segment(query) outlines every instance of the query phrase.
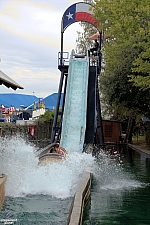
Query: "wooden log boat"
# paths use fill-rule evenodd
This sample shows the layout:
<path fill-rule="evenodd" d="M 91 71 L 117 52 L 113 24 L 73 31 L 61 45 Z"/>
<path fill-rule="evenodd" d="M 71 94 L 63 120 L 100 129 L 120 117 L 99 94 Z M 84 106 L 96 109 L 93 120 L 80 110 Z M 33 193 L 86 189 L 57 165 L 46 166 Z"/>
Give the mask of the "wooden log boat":
<path fill-rule="evenodd" d="M 45 148 L 43 150 L 40 154 L 39 157 L 39 161 L 38 165 L 45 165 L 49 163 L 57 162 L 61 162 L 61 160 L 64 160 L 66 156 L 66 151 L 65 149 L 60 147 L 61 151 L 62 149 L 65 154 L 63 157 L 62 155 L 55 153 L 50 153 L 52 148 L 56 145 L 55 144 L 54 142 L 53 144 L 51 144 Z"/>
<path fill-rule="evenodd" d="M 38 165 L 46 165 L 47 163 L 60 162 L 61 162 L 62 159 L 65 159 L 65 157 L 60 155 L 56 153 L 48 153 L 43 155 L 39 158 L 39 162 Z"/>

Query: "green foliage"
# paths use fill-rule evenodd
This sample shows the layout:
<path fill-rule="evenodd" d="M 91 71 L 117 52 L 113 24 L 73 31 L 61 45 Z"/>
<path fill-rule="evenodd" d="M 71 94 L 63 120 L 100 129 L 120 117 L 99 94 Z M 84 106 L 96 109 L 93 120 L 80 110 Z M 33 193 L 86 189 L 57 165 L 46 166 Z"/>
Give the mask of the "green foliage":
<path fill-rule="evenodd" d="M 102 30 L 104 37 L 104 46 L 102 50 L 104 64 L 105 62 L 104 69 L 100 76 L 100 88 L 106 108 L 111 114 L 115 114 L 119 118 L 131 115 L 144 115 L 150 117 L 150 75 L 150 7 L 149 0 L 133 0 L 129 2 L 128 0 L 97 0 L 85 2 L 87 2 L 93 3 L 95 7 L 94 11 L 94 15 L 99 24 L 99 28 Z M 91 42 L 87 41 L 87 37 L 96 32 L 96 29 L 87 23 L 81 23 L 82 28 L 83 26 L 84 34 L 78 33 L 77 45 L 77 49 L 83 53 L 86 53 L 87 49 L 89 49 Z"/>
<path fill-rule="evenodd" d="M 150 7 L 149 0 L 132 0 L 130 3 L 126 0 L 95 0 L 95 9 L 94 13 L 104 34 L 109 37 L 104 43 L 103 56 L 105 64 L 103 73 L 101 73 L 100 82 L 100 89 L 105 98 L 105 102 L 112 107 L 114 107 L 114 112 L 118 113 L 122 111 L 117 109 L 122 108 L 131 113 L 136 113 L 148 115 L 150 116 L 149 104 L 150 100 L 150 21 Z"/>
<path fill-rule="evenodd" d="M 39 120 L 45 121 L 49 121 L 54 119 L 54 115 L 55 111 L 54 110 L 52 111 L 47 110 L 44 114 L 40 116 Z"/>
<path fill-rule="evenodd" d="M 150 24 L 148 28 L 149 30 L 148 34 L 145 34 L 142 41 L 138 43 L 138 47 L 142 46 L 143 50 L 135 59 L 133 63 L 133 67 L 132 70 L 135 75 L 131 75 L 131 81 L 133 81 L 137 87 L 138 86 L 142 88 L 142 89 L 146 89 L 150 88 Z"/>

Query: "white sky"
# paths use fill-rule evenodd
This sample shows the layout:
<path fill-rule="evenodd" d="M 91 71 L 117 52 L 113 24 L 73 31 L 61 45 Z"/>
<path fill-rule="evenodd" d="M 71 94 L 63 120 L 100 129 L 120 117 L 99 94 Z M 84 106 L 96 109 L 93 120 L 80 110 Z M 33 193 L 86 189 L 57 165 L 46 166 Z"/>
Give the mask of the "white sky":
<path fill-rule="evenodd" d="M 17 93 L 33 95 L 33 94 L 40 98 L 45 97 L 55 92 L 58 92 L 59 81 L 60 77 L 60 72 L 58 69 L 58 52 L 60 51 L 61 35 L 61 19 L 66 9 L 71 5 L 77 2 L 81 2 L 81 0 L 72 1 L 74 0 L 0 0 L 0 60 L 1 58 L 0 69 L 22 86 L 25 88 L 22 90 L 18 89 L 15 91 L 9 87 L 9 89 L 3 85 L 0 85 L 0 93 Z M 64 51 L 69 52 L 69 56 L 72 49 L 75 49 L 76 45 L 77 31 L 81 30 L 79 23 L 74 23 L 67 28 L 64 33 Z"/>

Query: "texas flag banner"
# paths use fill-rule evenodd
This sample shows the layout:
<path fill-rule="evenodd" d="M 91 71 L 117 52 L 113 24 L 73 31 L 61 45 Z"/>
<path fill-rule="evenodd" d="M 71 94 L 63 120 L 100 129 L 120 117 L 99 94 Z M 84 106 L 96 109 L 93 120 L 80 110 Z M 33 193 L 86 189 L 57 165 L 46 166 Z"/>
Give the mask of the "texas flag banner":
<path fill-rule="evenodd" d="M 88 3 L 83 3 L 85 2 L 81 3 L 82 2 L 71 5 L 69 8 L 68 7 L 64 14 L 62 20 L 62 31 L 63 33 L 65 29 L 71 24 L 75 22 L 84 21 L 92 24 L 96 27 L 97 27 L 97 23 L 92 14 L 92 10 L 89 9 L 93 7 L 92 5 Z"/>

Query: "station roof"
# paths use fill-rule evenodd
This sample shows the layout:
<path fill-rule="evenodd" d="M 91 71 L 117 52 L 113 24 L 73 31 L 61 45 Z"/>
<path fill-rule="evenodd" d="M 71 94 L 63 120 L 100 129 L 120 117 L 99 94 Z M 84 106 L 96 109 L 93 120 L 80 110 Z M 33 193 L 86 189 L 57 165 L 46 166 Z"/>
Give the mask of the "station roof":
<path fill-rule="evenodd" d="M 34 104 L 34 101 L 38 101 L 38 98 L 36 96 L 32 95 L 19 94 L 15 93 L 10 93 L 12 94 L 6 93 L 7 94 L 3 93 L 5 94 L 0 94 L 0 106 L 2 105 L 7 108 L 12 107 L 10 106 L 14 106 L 16 108 L 21 108 L 19 107 L 24 106 L 25 108 L 31 105 L 32 104 Z"/>
<path fill-rule="evenodd" d="M 58 93 L 54 93 L 44 98 L 44 102 L 47 109 L 51 109 L 52 110 L 56 108 L 57 101 L 58 95 Z M 60 106 L 62 106 L 62 104 L 63 92 L 61 95 Z"/>
<path fill-rule="evenodd" d="M 6 93 L 8 94 L 2 93 L 4 94 L 0 94 L 0 106 L 2 105 L 7 108 L 11 108 L 9 107 L 14 106 L 16 108 L 21 108 L 21 106 L 25 106 L 22 108 L 28 108 L 33 109 L 34 105 L 34 102 L 36 102 L 36 106 L 38 107 L 39 98 L 33 95 L 20 94 L 14 93 Z M 58 93 L 54 93 L 44 98 L 43 99 L 46 109 L 52 110 L 56 108 Z M 62 98 L 63 94 L 62 93 L 60 104 L 61 107 L 62 105 Z"/>

